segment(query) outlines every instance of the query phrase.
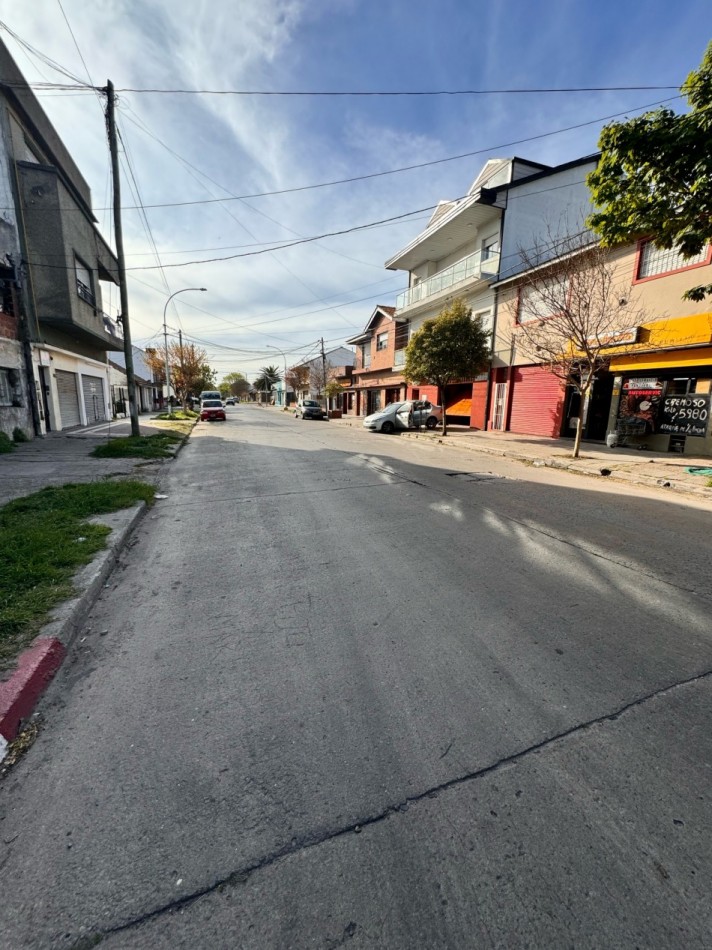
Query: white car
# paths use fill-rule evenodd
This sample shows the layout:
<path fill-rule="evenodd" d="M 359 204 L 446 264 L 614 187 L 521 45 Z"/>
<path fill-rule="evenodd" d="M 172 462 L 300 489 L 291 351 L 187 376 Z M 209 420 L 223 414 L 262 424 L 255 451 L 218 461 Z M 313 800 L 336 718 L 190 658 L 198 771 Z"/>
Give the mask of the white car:
<path fill-rule="evenodd" d="M 432 431 L 442 420 L 442 409 L 433 405 L 427 401 L 417 401 L 410 400 L 390 404 L 377 412 L 367 416 L 363 421 L 363 426 L 372 431 L 391 433 L 397 429 L 404 430 L 424 426 Z"/>

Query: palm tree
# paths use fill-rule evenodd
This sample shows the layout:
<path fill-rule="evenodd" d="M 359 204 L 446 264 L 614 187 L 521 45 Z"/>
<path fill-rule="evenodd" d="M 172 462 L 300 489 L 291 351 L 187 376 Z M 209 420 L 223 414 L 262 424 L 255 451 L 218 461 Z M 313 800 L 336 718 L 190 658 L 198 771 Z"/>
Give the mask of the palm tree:
<path fill-rule="evenodd" d="M 271 392 L 276 383 L 282 379 L 282 375 L 276 366 L 272 365 L 261 368 L 259 373 L 253 384 L 256 390 L 262 392 Z"/>

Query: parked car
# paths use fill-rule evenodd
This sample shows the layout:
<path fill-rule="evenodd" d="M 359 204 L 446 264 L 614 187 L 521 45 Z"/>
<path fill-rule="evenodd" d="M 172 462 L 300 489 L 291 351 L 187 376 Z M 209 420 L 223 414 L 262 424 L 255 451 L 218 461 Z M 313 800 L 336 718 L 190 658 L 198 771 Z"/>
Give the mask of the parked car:
<path fill-rule="evenodd" d="M 305 399 L 299 401 L 294 410 L 294 415 L 303 419 L 328 419 L 327 411 L 320 405 L 318 401 L 309 399 Z"/>
<path fill-rule="evenodd" d="M 365 417 L 363 421 L 364 427 L 372 431 L 380 431 L 386 433 L 391 433 L 398 429 L 405 429 L 418 428 L 424 426 L 428 429 L 433 429 L 442 422 L 442 407 L 433 406 L 429 401 L 408 401 L 392 403 L 377 412 Z"/>
<path fill-rule="evenodd" d="M 200 394 L 200 401 L 201 407 L 204 400 L 215 400 L 222 401 L 222 397 L 220 391 L 202 391 Z"/>
<path fill-rule="evenodd" d="M 226 421 L 226 416 L 225 409 L 220 399 L 206 399 L 201 403 L 200 421 L 213 421 L 217 420 Z"/>
<path fill-rule="evenodd" d="M 229 397 L 225 399 L 225 405 L 236 405 L 236 399 L 233 397 Z"/>

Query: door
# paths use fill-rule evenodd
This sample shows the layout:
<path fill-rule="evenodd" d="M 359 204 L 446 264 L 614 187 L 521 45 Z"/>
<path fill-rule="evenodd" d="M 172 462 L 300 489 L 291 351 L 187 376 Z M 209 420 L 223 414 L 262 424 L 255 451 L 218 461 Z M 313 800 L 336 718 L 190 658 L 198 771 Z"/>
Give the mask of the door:
<path fill-rule="evenodd" d="M 83 375 L 82 379 L 83 397 L 84 404 L 87 422 L 89 424 L 106 419 L 106 414 L 103 381 L 101 377 Z"/>
<path fill-rule="evenodd" d="M 57 387 L 61 424 L 61 430 L 82 424 L 79 408 L 77 385 L 77 374 L 61 370 L 55 370 L 55 379 Z"/>
<path fill-rule="evenodd" d="M 51 424 L 49 406 L 49 396 L 51 392 L 48 367 L 39 366 L 40 387 L 40 394 L 46 430 L 48 432 L 52 431 Z"/>
<path fill-rule="evenodd" d="M 507 383 L 497 383 L 495 386 L 493 419 L 492 426 L 494 430 L 504 430 L 504 414 L 506 403 Z"/>
<path fill-rule="evenodd" d="M 539 435 L 554 438 L 560 435 L 563 401 L 562 382 L 544 366 L 524 366 L 515 368 L 513 381 L 509 430 L 514 433 Z"/>

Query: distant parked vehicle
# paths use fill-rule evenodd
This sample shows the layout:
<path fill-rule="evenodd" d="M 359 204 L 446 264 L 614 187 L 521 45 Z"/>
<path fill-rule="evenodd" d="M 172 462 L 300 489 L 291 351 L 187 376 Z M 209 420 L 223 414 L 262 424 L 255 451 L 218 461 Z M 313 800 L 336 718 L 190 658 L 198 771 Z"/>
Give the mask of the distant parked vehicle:
<path fill-rule="evenodd" d="M 225 409 L 220 399 L 207 399 L 202 402 L 200 416 L 200 421 L 226 421 L 226 416 Z"/>
<path fill-rule="evenodd" d="M 200 401 L 201 407 L 204 400 L 218 400 L 222 402 L 222 394 L 218 391 L 202 391 L 200 394 Z"/>
<path fill-rule="evenodd" d="M 398 429 L 403 430 L 422 427 L 432 430 L 442 422 L 442 408 L 432 405 L 429 401 L 409 400 L 391 404 L 363 419 L 363 426 L 372 431 L 380 431 L 386 433 L 392 433 Z"/>
<path fill-rule="evenodd" d="M 234 397 L 229 397 L 225 399 L 225 405 L 235 405 L 237 401 Z"/>
<path fill-rule="evenodd" d="M 299 401 L 294 410 L 294 415 L 303 419 L 327 419 L 328 415 L 325 409 L 315 400 L 305 399 Z"/>

